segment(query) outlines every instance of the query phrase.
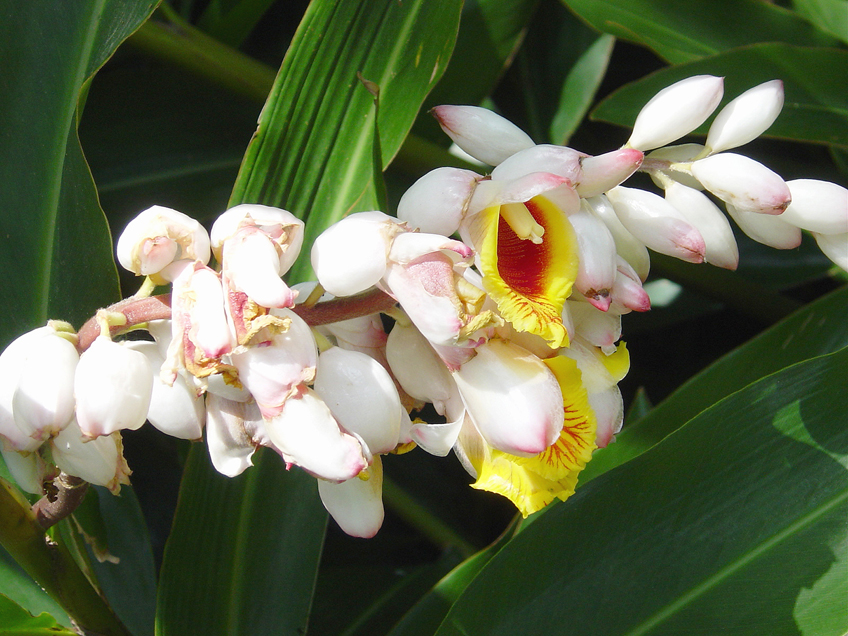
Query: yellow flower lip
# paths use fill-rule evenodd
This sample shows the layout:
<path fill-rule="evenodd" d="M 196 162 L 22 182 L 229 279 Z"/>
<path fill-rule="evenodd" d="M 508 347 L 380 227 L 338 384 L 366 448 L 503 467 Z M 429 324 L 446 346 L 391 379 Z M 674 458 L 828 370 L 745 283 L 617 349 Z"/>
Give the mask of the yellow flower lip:
<path fill-rule="evenodd" d="M 546 339 L 551 346 L 557 348 L 568 344 L 568 336 L 561 318 L 565 299 L 569 296 L 577 274 L 578 256 L 576 236 L 564 212 L 543 195 L 538 195 L 525 202 L 491 206 L 483 210 L 474 218 L 470 229 L 479 254 L 484 287 L 496 303 L 502 316 L 518 330 L 534 333 Z"/>

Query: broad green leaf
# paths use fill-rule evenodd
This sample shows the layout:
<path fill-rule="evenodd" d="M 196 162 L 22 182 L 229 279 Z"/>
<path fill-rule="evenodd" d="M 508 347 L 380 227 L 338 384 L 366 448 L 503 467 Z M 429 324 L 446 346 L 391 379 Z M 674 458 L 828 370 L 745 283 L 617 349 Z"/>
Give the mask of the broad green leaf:
<path fill-rule="evenodd" d="M 760 0 L 714 0 L 710 2 L 699 0 L 561 0 L 573 11 L 597 30 L 648 47 L 671 64 L 679 64 L 758 42 L 780 42 L 805 46 L 836 46 L 837 40 L 815 28 L 792 12 Z"/>
<path fill-rule="evenodd" d="M 314 2 L 306 12 L 261 116 L 260 127 L 249 146 L 230 203 L 245 202 L 278 205 L 309 221 L 303 242 L 307 246 L 289 276 L 296 281 L 307 277 L 311 269 L 308 263 L 308 248 L 323 229 L 351 212 L 380 209 L 382 184 L 376 184 L 374 176 L 395 156 L 411 126 L 424 98 L 446 69 L 455 40 L 461 3 L 454 0 L 420 1 L 405 3 Z M 379 90 L 379 109 L 375 109 L 374 98 L 362 80 Z M 374 161 L 375 143 L 381 165 Z M 380 139 L 374 139 L 375 122 Z"/>
<path fill-rule="evenodd" d="M 69 630 L 57 623 L 53 617 L 45 613 L 34 616 L 2 594 L 0 594 L 0 635 L 19 636 L 74 636 L 75 632 Z"/>
<path fill-rule="evenodd" d="M 54 617 L 58 622 L 67 627 L 71 627 L 71 622 L 66 613 L 20 566 L 4 548 L 0 547 L 0 593 L 7 597 L 30 613 L 36 615 L 43 613 L 47 613 Z"/>
<path fill-rule="evenodd" d="M 613 36 L 606 34 L 597 38 L 582 54 L 572 68 L 563 85 L 557 110 L 550 127 L 550 136 L 553 142 L 564 146 L 585 117 L 603 78 L 610 60 L 615 40 Z"/>
<path fill-rule="evenodd" d="M 156 4 L 156 0 L 107 2 L 90 0 L 68 3 L 35 2 L 22 3 L 5 0 L 0 7 L 0 64 L 4 70 L 3 89 L 0 93 L 0 119 L 3 123 L 3 142 L 0 146 L 0 272 L 4 278 L 0 298 L 4 313 L 0 326 L 0 344 L 52 318 L 66 319 L 78 326 L 97 309 L 119 298 L 109 233 L 77 136 L 78 101 L 82 87 L 122 41 L 146 19 Z"/>
<path fill-rule="evenodd" d="M 195 445 L 189 455 L 171 534 L 166 547 L 160 578 L 156 625 L 156 633 L 165 636 L 232 634 L 298 633 L 304 629 L 323 537 L 326 517 L 318 497 L 316 480 L 297 468 L 288 473 L 281 457 L 269 451 L 259 453 L 254 466 L 238 477 L 231 479 L 217 473 L 209 460 L 205 446 Z"/>
<path fill-rule="evenodd" d="M 705 634 L 842 636 L 848 629 L 848 525 L 848 393 L 844 390 L 847 349 L 802 362 L 756 382 L 705 411 L 645 455 L 595 480 L 533 523 L 495 556 L 452 608 L 437 634 L 551 634 L 616 635 Z"/>
<path fill-rule="evenodd" d="M 315 1 L 310 5 L 285 59 L 244 160 L 230 203 L 250 202 L 284 207 L 309 220 L 302 265 L 289 276 L 300 281 L 308 269 L 308 247 L 319 230 L 348 212 L 371 208 L 379 202 L 381 166 L 393 157 L 407 133 L 423 99 L 447 64 L 458 26 L 459 2 L 397 2 L 393 0 L 350 2 Z M 215 634 L 297 633 L 305 629 L 327 515 L 318 500 L 315 479 L 296 468 L 287 473 L 283 460 L 271 452 L 260 453 L 255 466 L 234 480 L 216 474 L 202 446 L 195 445 L 190 453 L 174 523 L 162 566 L 156 633 L 168 636 L 190 633 Z M 357 73 L 379 89 L 379 116 L 371 92 L 357 79 Z"/>
<path fill-rule="evenodd" d="M 92 565 L 100 586 L 117 615 L 135 636 L 145 636 L 154 634 L 154 623 L 156 599 L 156 573 L 150 540 L 138 501 L 132 488 L 123 487 L 118 497 L 101 487 L 92 487 L 92 495 L 96 495 L 93 501 L 98 507 L 105 536 L 101 537 L 101 542 L 108 552 L 108 559 L 102 561 L 92 557 Z"/>
<path fill-rule="evenodd" d="M 673 394 L 642 417 L 624 427 L 616 442 L 597 452 L 580 477 L 581 485 L 603 473 L 636 457 L 676 430 L 690 419 L 716 402 L 751 383 L 794 363 L 832 352 L 848 345 L 848 322 L 844 319 L 848 311 L 848 288 L 843 288 L 805 307 L 754 339 L 730 353 L 684 384 Z"/>
<path fill-rule="evenodd" d="M 844 89 L 848 82 L 848 51 L 833 49 L 799 47 L 786 44 L 759 44 L 727 52 L 705 59 L 665 69 L 624 87 L 605 99 L 591 114 L 594 119 L 627 126 L 632 126 L 639 111 L 651 97 L 663 88 L 683 78 L 700 74 L 725 76 L 725 102 L 765 80 L 780 79 L 784 82 L 785 104 L 779 117 L 766 134 L 775 137 L 801 141 L 848 146 L 848 97 Z M 702 126 L 698 132 L 706 132 L 707 126 Z"/>
<path fill-rule="evenodd" d="M 840 38 L 843 42 L 848 43 L 848 2 L 844 0 L 793 0 L 793 5 L 796 11 L 823 31 Z"/>

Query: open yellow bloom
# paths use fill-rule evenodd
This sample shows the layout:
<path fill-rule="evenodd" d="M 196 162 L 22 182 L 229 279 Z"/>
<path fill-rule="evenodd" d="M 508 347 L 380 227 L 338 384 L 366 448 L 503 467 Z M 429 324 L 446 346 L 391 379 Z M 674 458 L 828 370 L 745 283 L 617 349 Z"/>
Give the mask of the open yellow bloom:
<path fill-rule="evenodd" d="M 477 479 L 472 487 L 497 493 L 510 499 L 524 517 L 543 508 L 555 499 L 565 500 L 574 493 L 578 476 L 595 449 L 596 423 L 595 415 L 589 405 L 587 392 L 583 385 L 580 372 L 575 361 L 562 355 L 544 362 L 556 376 L 561 388 L 565 412 L 562 430 L 556 442 L 544 451 L 531 457 L 519 457 L 494 449 L 480 439 L 471 439 L 472 431 L 464 430 L 460 438 L 465 457 L 477 473 Z"/>
<path fill-rule="evenodd" d="M 546 339 L 553 348 L 568 345 L 568 337 L 561 318 L 564 302 L 571 292 L 578 268 L 578 252 L 576 235 L 564 211 L 544 195 L 537 195 L 524 202 L 497 203 L 485 208 L 471 218 L 468 228 L 472 243 L 477 251 L 485 289 L 496 303 L 502 316 L 518 330 L 534 333 Z"/>

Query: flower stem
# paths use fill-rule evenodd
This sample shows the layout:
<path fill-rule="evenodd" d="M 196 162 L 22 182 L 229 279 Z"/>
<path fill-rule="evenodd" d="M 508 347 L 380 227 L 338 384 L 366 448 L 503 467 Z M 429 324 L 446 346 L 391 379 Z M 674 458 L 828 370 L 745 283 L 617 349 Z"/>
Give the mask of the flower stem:
<path fill-rule="evenodd" d="M 49 540 L 36 515 L 29 505 L 6 480 L 0 478 L 0 543 L 24 569 L 68 614 L 82 632 L 107 636 L 131 636 L 78 566 L 68 550 L 63 544 Z"/>

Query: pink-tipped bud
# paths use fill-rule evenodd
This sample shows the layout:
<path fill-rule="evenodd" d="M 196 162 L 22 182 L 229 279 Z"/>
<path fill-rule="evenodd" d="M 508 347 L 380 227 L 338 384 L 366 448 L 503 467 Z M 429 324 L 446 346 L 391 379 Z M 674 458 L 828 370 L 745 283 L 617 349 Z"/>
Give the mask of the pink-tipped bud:
<path fill-rule="evenodd" d="M 613 302 L 630 310 L 640 312 L 650 311 L 651 305 L 650 298 L 642 286 L 641 281 L 636 273 L 623 258 L 618 257 L 618 267 L 614 284 L 611 290 L 611 298 Z"/>
<path fill-rule="evenodd" d="M 742 231 L 753 240 L 777 249 L 794 249 L 800 245 L 802 238 L 802 233 L 799 228 L 783 220 L 782 216 L 760 214 L 744 210 L 738 210 L 728 203 L 727 211 Z"/>
<path fill-rule="evenodd" d="M 611 303 L 610 292 L 616 277 L 616 250 L 613 236 L 602 221 L 584 208 L 567 217 L 575 231 L 578 243 L 578 269 L 575 286 L 586 298 L 589 303 L 602 311 L 606 311 Z"/>
<path fill-rule="evenodd" d="M 834 183 L 810 179 L 800 179 L 787 182 L 792 196 L 792 202 L 781 216 L 782 220 L 809 231 L 824 234 L 845 234 L 848 230 L 848 189 Z"/>
<path fill-rule="evenodd" d="M 730 225 L 726 217 L 716 205 L 705 195 L 701 192 L 676 182 L 672 182 L 666 186 L 665 197 L 690 223 L 698 229 L 704 239 L 706 249 L 705 258 L 706 262 L 726 269 L 735 270 L 738 265 L 739 257 L 738 248 Z"/>
<path fill-rule="evenodd" d="M 661 253 L 695 263 L 703 263 L 705 251 L 704 240 L 699 231 L 689 223 L 678 210 L 658 195 L 642 190 L 619 186 L 607 192 L 607 196 L 613 205 L 617 216 L 626 229 L 649 248 Z"/>
<path fill-rule="evenodd" d="M 759 136 L 772 125 L 782 109 L 784 101 L 783 81 L 773 80 L 759 85 L 743 93 L 726 105 L 717 115 L 710 128 L 705 145 L 711 154 L 717 153 L 746 144 Z"/>
<path fill-rule="evenodd" d="M 623 148 L 601 155 L 584 158 L 581 163 L 583 174 L 581 181 L 577 184 L 576 189 L 581 198 L 586 198 L 601 194 L 618 185 L 631 176 L 640 166 L 644 158 L 644 153 L 634 148 Z"/>
<path fill-rule="evenodd" d="M 664 146 L 691 132 L 705 121 L 718 105 L 723 95 L 723 78 L 706 75 L 699 75 L 682 80 L 660 91 L 644 106 L 637 117 L 627 146 L 645 151 Z"/>
<path fill-rule="evenodd" d="M 691 166 L 692 173 L 704 187 L 726 203 L 738 210 L 773 215 L 781 214 L 791 202 L 792 198 L 789 188 L 781 177 L 762 164 L 746 156 L 732 153 L 722 153 L 696 161 Z"/>
<path fill-rule="evenodd" d="M 618 218 L 612 204 L 606 196 L 600 195 L 588 199 L 584 199 L 582 205 L 604 222 L 614 239 L 617 253 L 629 263 L 639 275 L 642 281 L 646 280 L 650 270 L 650 256 L 644 243 L 635 238 L 624 226 Z"/>
<path fill-rule="evenodd" d="M 441 105 L 433 108 L 432 112 L 447 135 L 463 150 L 475 158 L 489 165 L 496 166 L 513 154 L 535 145 L 531 138 L 519 128 L 504 118 L 487 109 L 474 106 Z"/>
<path fill-rule="evenodd" d="M 448 167 L 442 167 L 431 171 L 415 182 L 402 196 L 397 206 L 397 217 L 411 227 L 425 232 L 449 236 L 458 230 L 480 176 L 471 171 Z"/>

